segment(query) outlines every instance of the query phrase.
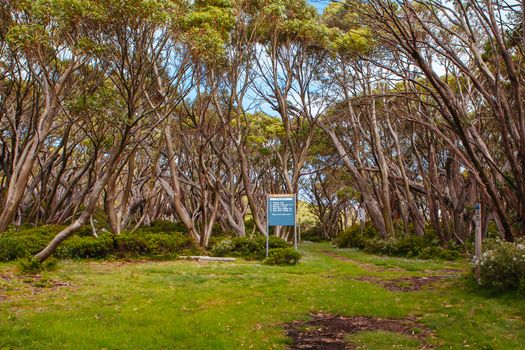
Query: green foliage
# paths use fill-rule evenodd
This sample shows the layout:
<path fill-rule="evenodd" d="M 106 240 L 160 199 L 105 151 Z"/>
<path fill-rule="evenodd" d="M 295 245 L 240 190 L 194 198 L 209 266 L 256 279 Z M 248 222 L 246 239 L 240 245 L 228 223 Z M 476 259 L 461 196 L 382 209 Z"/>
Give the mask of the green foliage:
<path fill-rule="evenodd" d="M 36 45 L 42 45 L 47 43 L 48 39 L 45 33 L 45 29 L 41 25 L 35 24 L 21 24 L 12 27 L 7 34 L 6 38 L 8 43 L 13 47 L 17 49 L 25 50 L 30 48 Z"/>
<path fill-rule="evenodd" d="M 499 239 L 489 239 L 484 243 L 485 249 L 479 261 L 474 261 L 474 265 L 480 268 L 480 278 L 479 282 L 481 286 L 502 291 L 513 290 L 518 290 L 525 295 L 525 240 L 520 240 L 516 242 L 506 242 Z"/>
<path fill-rule="evenodd" d="M 333 241 L 336 246 L 340 248 L 353 248 L 364 249 L 366 246 L 365 241 L 377 236 L 378 234 L 374 227 L 369 223 L 364 226 L 362 233 L 359 225 L 354 225 L 348 229 L 340 233 Z"/>
<path fill-rule="evenodd" d="M 296 265 L 301 258 L 301 254 L 292 248 L 277 248 L 269 251 L 269 256 L 264 260 L 264 264 L 271 265 Z"/>
<path fill-rule="evenodd" d="M 15 260 L 19 258 L 26 257 L 33 255 L 45 248 L 54 235 L 64 227 L 59 225 L 47 225 L 34 228 L 31 227 L 20 230 L 11 229 L 0 236 L 0 261 L 6 261 Z"/>
<path fill-rule="evenodd" d="M 315 20 L 309 19 L 307 20 L 293 19 L 282 23 L 282 31 L 288 36 L 293 38 L 298 41 L 322 48 L 329 46 L 329 40 L 331 33 L 330 29 L 324 25 Z"/>
<path fill-rule="evenodd" d="M 90 258 L 101 259 L 110 257 L 125 258 L 144 256 L 155 258 L 170 258 L 184 254 L 199 252 L 198 248 L 190 237 L 180 232 L 180 224 L 163 221 L 156 221 L 150 226 L 141 228 L 135 232 L 125 232 L 116 236 L 106 232 L 99 233 L 99 237 L 95 238 L 91 233 L 91 227 L 87 226 L 82 228 L 73 236 L 64 241 L 57 249 L 56 256 L 60 258 Z M 9 261 L 21 258 L 28 258 L 42 250 L 64 226 L 42 226 L 18 231 L 10 231 L 0 236 L 0 261 Z"/>
<path fill-rule="evenodd" d="M 144 240 L 146 244 L 146 254 L 157 257 L 170 256 L 174 256 L 186 251 L 195 251 L 193 242 L 191 238 L 180 233 L 167 234 L 165 233 L 153 233 L 145 235 Z"/>
<path fill-rule="evenodd" d="M 284 135 L 284 126 L 281 119 L 273 117 L 261 112 L 259 112 L 252 114 L 248 114 L 246 122 L 250 125 L 242 125 L 251 132 L 247 136 L 247 145 L 257 150 L 262 153 L 267 154 L 271 151 L 267 146 L 269 141 L 280 137 Z"/>
<path fill-rule="evenodd" d="M 77 235 L 71 237 L 62 243 L 58 248 L 56 254 L 60 258 L 105 258 L 111 254 L 113 250 L 113 238 L 108 234 L 104 234 L 96 238 L 91 236 L 85 237 L 81 237 Z"/>
<path fill-rule="evenodd" d="M 0 261 L 9 261 L 17 259 L 28 255 L 26 246 L 25 246 L 24 242 L 19 239 L 4 234 L 0 236 Z"/>
<path fill-rule="evenodd" d="M 336 31 L 337 35 L 335 35 L 332 44 L 332 50 L 341 54 L 351 57 L 361 54 L 361 55 L 369 53 L 373 47 L 373 43 L 370 39 L 370 32 L 366 29 L 358 29 L 356 30 L 351 30 L 345 33 L 337 32 Z"/>
<path fill-rule="evenodd" d="M 265 258 L 266 250 L 266 238 L 263 236 L 248 236 L 244 237 L 226 238 L 216 243 L 211 249 L 211 254 L 214 256 L 224 256 L 239 257 L 251 260 L 261 260 Z M 269 250 L 289 247 L 287 242 L 274 236 L 270 236 L 269 243 Z"/>
<path fill-rule="evenodd" d="M 196 252 L 198 249 L 190 237 L 178 232 L 167 233 L 157 232 L 138 231 L 133 233 L 123 233 L 114 237 L 115 247 L 115 253 L 117 257 L 125 257 L 125 258 L 141 256 L 147 256 L 157 258 L 166 258 L 173 257 L 190 252 Z"/>
<path fill-rule="evenodd" d="M 318 225 L 316 225 L 302 232 L 301 233 L 301 241 L 320 242 L 328 240 L 323 236 L 322 228 Z"/>
<path fill-rule="evenodd" d="M 221 256 L 219 257 L 229 256 L 233 255 L 234 249 L 235 251 L 235 246 L 233 240 L 236 238 L 223 238 L 219 240 L 214 242 L 210 242 L 211 250 L 211 254 L 214 256 Z"/>
<path fill-rule="evenodd" d="M 279 41 L 284 43 L 289 42 L 295 42 L 303 44 L 310 49 L 321 48 L 321 49 L 329 46 L 332 30 L 322 23 L 314 7 L 303 0 L 294 0 L 290 1 L 276 0 L 269 0 L 263 2 L 257 17 L 263 23 L 258 26 L 258 30 L 262 41 L 269 40 L 276 35 L 279 37 Z"/>
<path fill-rule="evenodd" d="M 337 247 L 344 248 L 354 248 L 361 249 L 369 253 L 391 256 L 425 259 L 431 259 L 436 258 L 448 260 L 458 259 L 462 255 L 457 246 L 450 245 L 446 249 L 440 246 L 436 236 L 434 234 L 428 233 L 424 236 L 406 235 L 384 239 L 380 238 L 374 227 L 368 223 L 361 232 L 359 225 L 355 225 L 338 235 L 333 242 Z"/>
<path fill-rule="evenodd" d="M 35 274 L 43 271 L 55 269 L 56 265 L 56 260 L 51 258 L 43 262 L 37 259 L 33 258 L 23 258 L 18 261 L 18 267 L 21 272 L 27 274 Z"/>
<path fill-rule="evenodd" d="M 120 258 L 124 258 L 135 257 L 146 254 L 147 250 L 146 243 L 144 237 L 146 235 L 123 233 L 119 235 L 114 237 L 115 255 Z"/>
<path fill-rule="evenodd" d="M 229 1 L 199 1 L 195 3 L 194 8 L 185 15 L 181 22 L 181 28 L 183 32 L 183 37 L 195 59 L 206 64 L 213 64 L 222 62 L 225 56 L 225 46 L 229 39 L 230 33 L 234 26 L 235 20 Z"/>

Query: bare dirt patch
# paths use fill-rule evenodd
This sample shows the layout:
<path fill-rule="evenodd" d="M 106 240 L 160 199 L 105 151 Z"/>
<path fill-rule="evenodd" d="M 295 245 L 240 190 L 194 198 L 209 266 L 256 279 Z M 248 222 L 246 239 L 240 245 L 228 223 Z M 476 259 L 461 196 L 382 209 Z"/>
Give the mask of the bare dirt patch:
<path fill-rule="evenodd" d="M 443 269 L 439 270 L 427 270 L 423 271 L 429 276 L 403 277 L 392 279 L 385 279 L 375 276 L 364 276 L 351 278 L 355 280 L 370 282 L 381 286 L 391 291 L 411 292 L 431 287 L 431 285 L 446 279 L 457 277 L 461 274 L 461 270 L 451 269 Z M 407 270 L 400 267 L 384 267 L 368 263 L 364 263 L 344 256 L 342 256 L 330 251 L 323 251 L 324 254 L 346 262 L 351 263 L 369 272 L 384 272 L 385 270 L 399 272 L 408 272 Z"/>
<path fill-rule="evenodd" d="M 292 340 L 292 344 L 289 349 L 294 350 L 303 349 L 332 350 L 355 349 L 355 345 L 344 340 L 349 335 L 364 331 L 386 331 L 398 333 L 410 336 L 425 341 L 432 333 L 430 330 L 413 319 L 408 318 L 404 319 L 398 319 L 371 317 L 363 316 L 345 317 L 337 315 L 319 313 L 317 314 L 312 314 L 312 319 L 308 321 L 295 321 L 285 325 L 286 333 Z M 430 349 L 433 347 L 423 343 L 421 349 Z"/>
<path fill-rule="evenodd" d="M 69 288 L 74 289 L 75 287 L 71 282 L 52 279 L 39 274 L 33 275 L 21 275 L 13 273 L 8 274 L 0 274 L 0 302 L 4 302 L 10 299 L 10 293 L 5 293 L 8 291 L 13 291 L 19 296 L 24 294 L 26 298 L 29 295 L 36 295 L 48 290 L 55 291 L 62 288 Z"/>
<path fill-rule="evenodd" d="M 5 281 L 10 281 L 12 278 L 13 277 L 5 274 L 0 274 L 0 279 L 4 280 Z"/>
<path fill-rule="evenodd" d="M 46 278 L 41 275 L 37 274 L 32 276 L 26 276 L 22 278 L 25 283 L 29 284 L 34 293 L 40 289 L 47 288 L 54 290 L 64 287 L 71 287 L 73 286 L 70 282 L 66 281 L 55 280 Z"/>
<path fill-rule="evenodd" d="M 431 285 L 443 280 L 448 279 L 455 276 L 445 275 L 431 275 L 433 276 L 419 277 L 407 277 L 392 279 L 387 280 L 372 276 L 356 277 L 355 280 L 370 282 L 381 286 L 391 291 L 396 291 L 407 292 L 418 291 L 426 287 L 430 287 Z"/>

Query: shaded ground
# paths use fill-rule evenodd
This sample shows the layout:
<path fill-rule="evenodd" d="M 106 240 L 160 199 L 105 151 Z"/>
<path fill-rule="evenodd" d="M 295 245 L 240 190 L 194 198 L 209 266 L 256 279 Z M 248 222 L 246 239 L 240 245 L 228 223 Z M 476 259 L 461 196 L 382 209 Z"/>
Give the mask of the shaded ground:
<path fill-rule="evenodd" d="M 410 336 L 423 341 L 433 333 L 430 330 L 413 319 L 398 319 L 358 316 L 350 317 L 319 313 L 312 315 L 312 319 L 308 321 L 296 321 L 289 324 L 285 325 L 286 333 L 292 340 L 291 350 L 303 349 L 332 350 L 355 349 L 355 345 L 346 341 L 345 338 L 349 335 L 365 331 L 385 331 L 398 333 Z M 421 349 L 431 349 L 431 346 L 423 343 Z"/>

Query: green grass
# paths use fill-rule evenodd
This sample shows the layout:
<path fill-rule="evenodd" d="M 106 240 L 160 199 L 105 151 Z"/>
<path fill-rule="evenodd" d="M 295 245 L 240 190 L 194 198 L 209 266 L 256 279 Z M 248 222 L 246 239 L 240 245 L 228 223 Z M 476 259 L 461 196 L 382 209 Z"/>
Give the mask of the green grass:
<path fill-rule="evenodd" d="M 446 268 L 467 270 L 466 261 L 450 262 L 416 260 L 379 257 L 352 250 L 336 250 L 325 244 L 304 244 L 301 248 L 305 256 L 297 266 L 280 267 L 240 261 L 235 263 L 205 263 L 178 261 L 124 263 L 97 261 L 63 261 L 57 270 L 43 273 L 44 282 L 33 282 L 23 277 L 1 278 L 14 275 L 15 264 L 0 264 L 0 349 L 284 349 L 290 341 L 285 337 L 282 325 L 293 320 L 308 318 L 311 312 L 388 317 L 415 317 L 435 333 L 428 341 L 441 349 L 525 349 L 525 299 L 514 294 L 498 295 L 479 293 L 467 277 L 445 280 L 433 288 L 415 292 L 392 292 L 369 282 L 353 279 L 362 276 L 375 276 L 386 279 L 407 276 L 422 276 Z M 351 341 L 365 349 L 417 349 L 419 341 L 401 335 L 384 332 L 365 332 L 350 336 Z M 346 261 L 324 254 L 327 250 L 351 259 Z M 71 287 L 53 287 L 53 281 L 69 282 Z"/>
<path fill-rule="evenodd" d="M 420 341 L 406 335 L 383 331 L 365 331 L 347 337 L 347 339 L 359 349 L 366 350 L 380 350 L 387 349 L 410 350 L 416 350 L 420 349 L 422 345 Z"/>

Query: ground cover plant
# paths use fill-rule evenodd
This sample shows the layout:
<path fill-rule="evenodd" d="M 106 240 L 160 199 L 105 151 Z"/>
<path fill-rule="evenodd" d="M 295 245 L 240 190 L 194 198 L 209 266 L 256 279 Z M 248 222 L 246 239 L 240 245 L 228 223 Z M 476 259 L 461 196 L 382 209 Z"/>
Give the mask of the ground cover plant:
<path fill-rule="evenodd" d="M 451 241 L 443 245 L 431 230 L 422 236 L 400 232 L 395 236 L 391 236 L 386 239 L 381 238 L 375 228 L 369 222 L 362 227 L 359 225 L 353 225 L 348 229 L 339 233 L 332 242 L 339 248 L 354 248 L 361 249 L 369 253 L 392 256 L 396 256 L 425 259 L 437 258 L 449 260 L 453 260 L 466 255 L 465 248 L 458 244 Z"/>
<path fill-rule="evenodd" d="M 0 263 L 0 348 L 15 349 L 91 349 L 95 348 L 144 349 L 172 348 L 177 349 L 283 349 L 294 346 L 294 338 L 287 330 L 292 324 L 302 324 L 301 332 L 309 331 L 307 323 L 321 314 L 330 319 L 341 317 L 355 323 L 361 331 L 345 333 L 338 337 L 348 344 L 366 349 L 420 349 L 425 347 L 439 349 L 522 349 L 525 342 L 525 300 L 517 294 L 509 293 L 496 297 L 489 293 L 479 293 L 468 275 L 468 261 L 419 260 L 373 255 L 353 249 L 333 249 L 330 244 L 312 244 L 300 246 L 304 257 L 296 266 L 272 266 L 253 261 L 238 261 L 230 263 L 174 261 L 61 261 L 56 269 L 32 276 L 18 275 L 15 263 Z M 408 280 L 430 276 L 447 276 L 412 291 L 386 289 L 380 282 L 400 280 L 400 285 L 406 285 Z M 368 324 L 362 324 L 363 318 L 370 320 Z"/>
<path fill-rule="evenodd" d="M 480 259 L 474 259 L 474 265 L 479 269 L 480 273 L 479 284 L 483 287 L 494 290 L 504 291 L 513 290 L 518 290 L 521 294 L 525 296 L 525 241 L 521 239 L 515 242 L 506 242 L 498 239 L 487 240 L 484 245 L 485 249 Z"/>
<path fill-rule="evenodd" d="M 97 259 L 112 258 L 127 258 L 140 257 L 163 259 L 174 258 L 180 255 L 191 255 L 201 253 L 202 249 L 183 231 L 179 225 L 165 222 L 155 222 L 151 225 L 132 232 L 123 232 L 117 236 L 105 230 L 100 230 L 96 238 L 93 234 L 90 226 L 84 227 L 75 235 L 69 238 L 60 245 L 55 255 L 59 258 L 93 258 Z M 8 261 L 31 257 L 46 246 L 56 233 L 61 230 L 62 226 L 51 225 L 34 228 L 23 228 L 0 235 L 0 261 Z"/>
<path fill-rule="evenodd" d="M 266 258 L 266 237 L 259 235 L 250 235 L 243 237 L 216 237 L 211 242 L 209 252 L 212 256 L 221 257 L 237 257 L 249 260 L 264 260 L 265 263 L 271 265 L 295 265 L 301 258 L 301 254 L 292 248 L 289 243 L 282 239 L 274 236 L 269 237 L 268 245 L 269 253 Z"/>

